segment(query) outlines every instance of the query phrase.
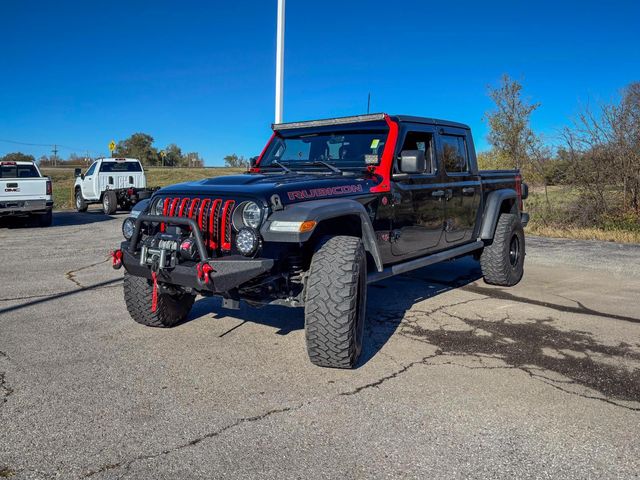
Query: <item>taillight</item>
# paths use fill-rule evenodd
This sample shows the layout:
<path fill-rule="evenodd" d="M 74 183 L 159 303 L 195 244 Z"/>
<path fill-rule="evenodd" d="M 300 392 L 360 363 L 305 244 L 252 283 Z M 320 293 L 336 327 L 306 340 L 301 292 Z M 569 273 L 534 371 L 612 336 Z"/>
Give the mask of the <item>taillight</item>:
<path fill-rule="evenodd" d="M 522 179 L 521 174 L 517 173 L 515 177 L 515 188 L 518 200 L 519 210 L 523 211 L 522 189 Z"/>
<path fill-rule="evenodd" d="M 52 184 L 51 180 L 47 180 L 46 183 L 46 195 L 52 195 Z"/>

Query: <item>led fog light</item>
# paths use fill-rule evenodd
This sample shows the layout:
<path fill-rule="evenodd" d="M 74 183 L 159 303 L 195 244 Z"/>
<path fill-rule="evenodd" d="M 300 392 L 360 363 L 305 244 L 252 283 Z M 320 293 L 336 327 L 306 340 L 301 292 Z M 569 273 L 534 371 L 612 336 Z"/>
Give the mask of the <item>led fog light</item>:
<path fill-rule="evenodd" d="M 130 217 L 127 217 L 123 222 L 122 227 L 122 231 L 123 235 L 126 240 L 130 240 L 134 232 L 135 226 L 135 219 Z"/>
<path fill-rule="evenodd" d="M 254 254 L 257 250 L 259 246 L 259 240 L 258 233 L 254 230 L 250 228 L 242 228 L 238 231 L 235 242 L 237 250 L 243 255 L 248 256 Z"/>

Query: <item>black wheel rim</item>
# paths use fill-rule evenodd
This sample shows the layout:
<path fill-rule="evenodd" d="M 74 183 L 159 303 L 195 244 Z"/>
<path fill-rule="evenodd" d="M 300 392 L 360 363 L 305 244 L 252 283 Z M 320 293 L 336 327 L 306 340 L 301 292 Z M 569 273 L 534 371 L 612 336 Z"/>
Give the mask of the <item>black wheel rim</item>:
<path fill-rule="evenodd" d="M 509 260 L 512 267 L 516 267 L 518 265 L 520 257 L 520 241 L 517 235 L 514 234 L 511 239 L 509 247 Z"/>

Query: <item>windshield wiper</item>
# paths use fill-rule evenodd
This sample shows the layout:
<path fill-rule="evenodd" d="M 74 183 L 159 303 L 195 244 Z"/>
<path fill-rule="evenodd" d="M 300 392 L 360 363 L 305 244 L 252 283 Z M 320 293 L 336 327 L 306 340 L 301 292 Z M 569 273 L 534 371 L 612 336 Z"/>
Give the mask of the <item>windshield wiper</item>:
<path fill-rule="evenodd" d="M 271 163 L 271 164 L 281 168 L 286 173 L 292 173 L 292 170 L 278 161 L 279 160 L 273 160 Z"/>
<path fill-rule="evenodd" d="M 312 162 L 311 161 L 312 165 L 321 165 L 326 167 L 332 171 L 332 172 L 341 174 L 342 170 L 326 162 L 319 160 L 317 160 Z"/>

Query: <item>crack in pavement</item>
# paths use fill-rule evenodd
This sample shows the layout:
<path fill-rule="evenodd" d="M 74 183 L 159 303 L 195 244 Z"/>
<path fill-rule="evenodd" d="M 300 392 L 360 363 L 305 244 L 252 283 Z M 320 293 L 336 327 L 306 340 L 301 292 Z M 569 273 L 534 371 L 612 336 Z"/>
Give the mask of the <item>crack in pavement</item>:
<path fill-rule="evenodd" d="M 79 268 L 74 270 L 71 270 L 65 273 L 65 278 L 81 288 L 86 287 L 76 280 L 75 276 L 78 272 L 100 265 L 109 261 L 110 257 L 108 255 L 104 260 L 88 265 Z"/>
<path fill-rule="evenodd" d="M 243 417 L 215 431 L 205 434 L 190 441 L 162 451 L 150 454 L 136 456 L 134 458 L 116 463 L 104 465 L 96 470 L 91 470 L 82 477 L 88 478 L 100 473 L 120 468 L 130 469 L 131 465 L 136 462 L 144 460 L 150 460 L 176 452 L 183 449 L 192 447 L 197 445 L 205 440 L 217 437 L 229 430 L 246 423 L 251 423 L 260 421 L 275 414 L 292 412 L 301 409 L 304 404 L 299 405 L 270 410 L 262 414 L 249 417 Z"/>

